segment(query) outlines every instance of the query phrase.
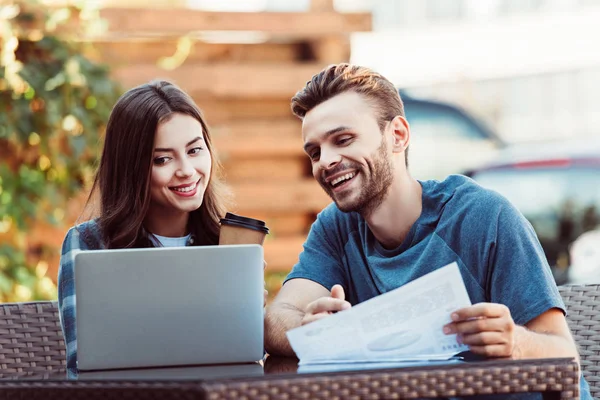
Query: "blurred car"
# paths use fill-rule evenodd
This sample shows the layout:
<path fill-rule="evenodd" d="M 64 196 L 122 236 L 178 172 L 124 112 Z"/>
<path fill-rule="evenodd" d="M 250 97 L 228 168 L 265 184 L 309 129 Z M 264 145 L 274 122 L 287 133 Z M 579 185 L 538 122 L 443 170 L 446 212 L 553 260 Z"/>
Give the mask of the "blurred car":
<path fill-rule="evenodd" d="M 465 173 L 484 187 L 494 190 L 503 195 L 517 207 L 531 223 L 539 238 L 549 262 L 553 269 L 557 283 L 561 284 L 569 281 L 568 269 L 571 264 L 570 253 L 571 244 L 584 233 L 594 230 L 599 226 L 600 196 L 600 139 L 581 141 L 568 141 L 513 145 L 502 150 L 493 161 L 484 166 Z M 577 281 L 587 279 L 578 274 Z M 596 244 L 600 249 L 600 241 Z"/>
<path fill-rule="evenodd" d="M 577 284 L 596 283 L 600 283 L 600 229 L 585 232 L 574 241 L 570 248 L 571 264 L 568 271 L 568 279 L 569 283 Z"/>
<path fill-rule="evenodd" d="M 442 179 L 450 174 L 459 173 L 477 167 L 494 157 L 498 149 L 502 148 L 505 144 L 495 133 L 481 122 L 464 110 L 452 104 L 436 101 L 414 98 L 400 90 L 401 96 L 404 102 L 406 116 L 411 128 L 411 143 L 408 154 L 409 168 L 413 177 L 419 179 Z"/>

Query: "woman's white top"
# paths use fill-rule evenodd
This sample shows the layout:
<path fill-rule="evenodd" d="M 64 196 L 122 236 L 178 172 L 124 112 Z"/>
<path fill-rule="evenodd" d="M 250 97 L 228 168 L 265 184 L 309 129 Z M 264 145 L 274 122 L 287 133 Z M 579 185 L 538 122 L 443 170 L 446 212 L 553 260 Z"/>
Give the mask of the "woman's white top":
<path fill-rule="evenodd" d="M 153 235 L 160 243 L 163 247 L 183 247 L 187 246 L 187 244 L 191 237 L 191 233 L 183 237 L 167 237 L 154 234 Z"/>

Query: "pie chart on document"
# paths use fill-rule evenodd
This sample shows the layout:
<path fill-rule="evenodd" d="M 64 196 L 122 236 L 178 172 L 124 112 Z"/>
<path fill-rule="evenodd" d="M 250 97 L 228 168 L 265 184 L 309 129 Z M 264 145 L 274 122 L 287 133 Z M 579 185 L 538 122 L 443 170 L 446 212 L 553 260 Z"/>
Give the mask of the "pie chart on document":
<path fill-rule="evenodd" d="M 381 351 L 391 351 L 403 349 L 418 341 L 421 337 L 420 333 L 407 331 L 398 331 L 380 337 L 370 342 L 367 346 L 368 350 L 376 352 Z"/>

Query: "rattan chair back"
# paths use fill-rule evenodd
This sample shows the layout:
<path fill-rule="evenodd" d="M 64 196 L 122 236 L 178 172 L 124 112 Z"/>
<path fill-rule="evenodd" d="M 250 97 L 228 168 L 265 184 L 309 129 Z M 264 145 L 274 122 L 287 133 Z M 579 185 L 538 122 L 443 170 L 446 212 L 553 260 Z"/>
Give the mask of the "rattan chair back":
<path fill-rule="evenodd" d="M 591 391 L 593 398 L 600 398 L 600 284 L 588 284 L 584 285 L 566 285 L 558 288 L 565 302 L 567 309 L 567 319 L 572 332 L 579 349 L 581 360 L 581 366 L 584 375 L 590 386 Z"/>
<path fill-rule="evenodd" d="M 65 346 L 59 320 L 57 302 L 32 302 L 30 303 L 16 303 L 0 304 L 0 373 L 4 375 L 13 373 L 15 374 L 50 371 L 66 367 Z"/>

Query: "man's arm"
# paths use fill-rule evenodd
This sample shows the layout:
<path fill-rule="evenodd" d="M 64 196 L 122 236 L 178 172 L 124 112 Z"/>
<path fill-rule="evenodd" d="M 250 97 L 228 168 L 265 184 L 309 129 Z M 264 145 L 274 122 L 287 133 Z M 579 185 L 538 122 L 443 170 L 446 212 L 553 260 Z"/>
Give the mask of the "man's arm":
<path fill-rule="evenodd" d="M 516 358 L 537 358 L 560 357 L 575 357 L 579 363 L 579 353 L 563 312 L 558 309 L 551 309 L 526 324 L 524 328 L 519 327 L 516 337 Z"/>
<path fill-rule="evenodd" d="M 265 350 L 270 354 L 289 356 L 294 356 L 295 354 L 290 345 L 286 335 L 287 331 L 313 321 L 327 316 L 334 312 L 350 308 L 350 304 L 344 300 L 344 294 L 343 289 L 334 287 L 331 292 L 321 285 L 308 279 L 295 278 L 285 283 L 271 305 L 267 307 L 265 317 Z"/>
<path fill-rule="evenodd" d="M 578 357 L 577 348 L 571 335 L 563 312 L 564 306 L 542 248 L 532 226 L 514 206 L 503 197 L 489 193 L 476 206 L 481 208 L 472 212 L 463 218 L 477 231 L 481 230 L 483 240 L 475 248 L 480 253 L 470 262 L 485 267 L 487 297 L 489 302 L 476 304 L 453 312 L 451 316 L 453 322 L 446 327 L 475 353 L 491 357 L 531 358 L 548 357 Z M 484 224 L 490 229 L 482 229 L 481 217 L 486 211 L 490 210 L 489 221 Z"/>
<path fill-rule="evenodd" d="M 459 341 L 469 346 L 472 352 L 489 357 L 509 357 L 515 359 L 541 358 L 552 357 L 573 357 L 579 360 L 578 352 L 564 316 L 561 310 L 554 308 L 547 311 L 522 326 L 516 325 L 512 319 L 509 309 L 505 305 L 490 303 L 481 303 L 455 311 L 452 315 L 453 322 L 445 326 L 444 332 L 448 334 L 457 333 Z"/>

